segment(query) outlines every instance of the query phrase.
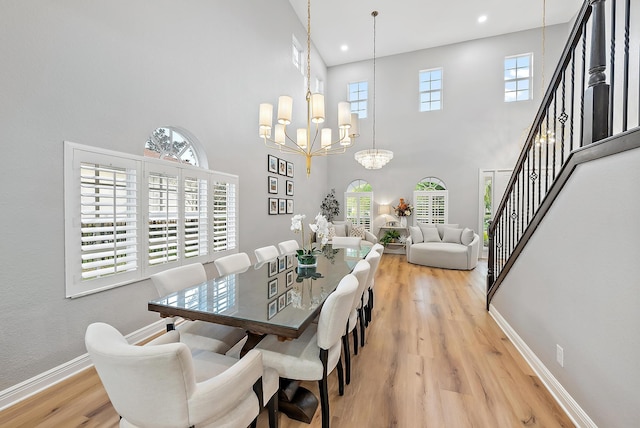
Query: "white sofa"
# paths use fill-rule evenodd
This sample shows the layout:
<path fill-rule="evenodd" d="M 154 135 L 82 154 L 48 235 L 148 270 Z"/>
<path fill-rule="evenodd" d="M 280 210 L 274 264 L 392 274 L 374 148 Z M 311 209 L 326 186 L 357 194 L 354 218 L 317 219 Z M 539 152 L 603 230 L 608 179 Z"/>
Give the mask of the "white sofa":
<path fill-rule="evenodd" d="M 410 235 L 406 243 L 407 262 L 415 264 L 448 269 L 470 270 L 475 268 L 478 261 L 480 244 L 479 235 L 469 228 L 460 229 L 458 224 L 420 224 L 416 226 L 409 226 Z"/>
<path fill-rule="evenodd" d="M 354 226 L 351 221 L 334 221 L 329 224 L 330 231 L 328 244 L 332 244 L 332 236 L 350 237 L 348 236 L 358 236 L 362 238 L 361 245 L 372 246 L 379 241 L 377 237 L 369 231 L 365 230 L 363 226 Z"/>

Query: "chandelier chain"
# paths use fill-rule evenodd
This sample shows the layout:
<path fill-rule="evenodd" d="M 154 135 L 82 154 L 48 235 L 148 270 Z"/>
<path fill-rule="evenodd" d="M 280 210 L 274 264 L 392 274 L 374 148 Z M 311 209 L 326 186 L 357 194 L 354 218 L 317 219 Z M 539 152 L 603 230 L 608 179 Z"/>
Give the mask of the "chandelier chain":
<path fill-rule="evenodd" d="M 373 17 L 374 24 L 373 29 L 373 104 L 372 108 L 373 120 L 373 134 L 372 136 L 373 140 L 373 144 L 372 144 L 374 151 L 376 147 L 376 18 L 378 14 L 377 10 L 370 13 Z"/>
<path fill-rule="evenodd" d="M 308 0 L 307 15 L 307 73 L 307 97 L 309 97 L 311 92 L 310 89 L 310 67 L 311 45 L 311 0 Z"/>

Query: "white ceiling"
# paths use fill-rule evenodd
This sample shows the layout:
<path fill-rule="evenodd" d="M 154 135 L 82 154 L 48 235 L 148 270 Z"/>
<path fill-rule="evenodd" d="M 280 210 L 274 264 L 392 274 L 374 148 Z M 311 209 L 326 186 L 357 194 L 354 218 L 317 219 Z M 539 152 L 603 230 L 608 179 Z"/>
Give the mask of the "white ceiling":
<path fill-rule="evenodd" d="M 312 41 L 327 65 L 331 66 L 373 58 L 373 10 L 380 11 L 376 21 L 376 56 L 380 57 L 529 29 L 543 26 L 543 0 L 328 0 L 313 0 L 311 4 L 311 31 Z M 546 25 L 570 22 L 580 8 L 583 0 L 546 0 Z M 289 0 L 305 28 L 307 27 L 307 0 Z M 476 21 L 480 15 L 487 15 L 487 21 L 481 25 Z M 345 43 L 350 49 L 344 52 L 339 48 Z M 306 46 L 306 41 L 299 40 Z"/>

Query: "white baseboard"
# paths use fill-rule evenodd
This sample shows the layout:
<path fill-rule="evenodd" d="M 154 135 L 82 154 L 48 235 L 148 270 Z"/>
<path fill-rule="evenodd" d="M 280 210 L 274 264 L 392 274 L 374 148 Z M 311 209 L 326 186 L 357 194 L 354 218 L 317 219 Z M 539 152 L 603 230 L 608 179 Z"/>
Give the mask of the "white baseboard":
<path fill-rule="evenodd" d="M 5 409 L 58 383 L 92 366 L 91 360 L 88 354 L 85 354 L 54 368 L 24 381 L 0 392 L 0 411 Z M 164 330 L 165 328 L 165 320 L 160 320 L 125 336 L 130 343 L 138 343 Z"/>
<path fill-rule="evenodd" d="M 582 428 L 597 428 L 597 426 L 589 417 L 586 413 L 570 395 L 553 375 L 516 332 L 501 315 L 493 305 L 490 305 L 490 314 L 503 331 L 546 387 L 558 403 L 565 411 L 577 427 Z"/>

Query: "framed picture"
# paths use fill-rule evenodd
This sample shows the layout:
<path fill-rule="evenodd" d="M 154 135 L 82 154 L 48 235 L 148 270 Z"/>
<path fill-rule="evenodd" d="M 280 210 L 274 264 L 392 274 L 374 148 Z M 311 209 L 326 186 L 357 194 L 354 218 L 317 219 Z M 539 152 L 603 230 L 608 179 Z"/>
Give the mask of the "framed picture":
<path fill-rule="evenodd" d="M 289 271 L 286 275 L 286 287 L 290 287 L 293 285 L 294 279 L 293 275 L 293 271 Z"/>
<path fill-rule="evenodd" d="M 268 155 L 268 170 L 269 172 L 277 174 L 278 173 L 279 159 L 276 157 L 272 155 Z"/>
<path fill-rule="evenodd" d="M 294 182 L 291 180 L 286 180 L 286 195 L 289 196 L 294 196 Z M 277 188 L 277 184 L 276 182 L 276 186 Z"/>
<path fill-rule="evenodd" d="M 269 299 L 277 295 L 278 289 L 278 278 L 275 278 L 268 282 L 268 297 Z"/>
<path fill-rule="evenodd" d="M 275 300 L 274 300 L 268 304 L 268 319 L 270 319 L 277 314 L 278 310 L 278 303 L 277 299 Z"/>
<path fill-rule="evenodd" d="M 289 268 L 293 267 L 293 255 L 287 255 L 286 258 L 286 267 Z"/>
<path fill-rule="evenodd" d="M 287 169 L 287 162 L 283 159 L 278 159 L 278 174 L 282 175 L 286 175 Z"/>
<path fill-rule="evenodd" d="M 287 200 L 285 199 L 279 199 L 278 202 L 278 213 L 281 214 L 286 214 L 287 212 Z"/>
<path fill-rule="evenodd" d="M 268 176 L 268 193 L 273 194 L 277 194 L 278 192 L 278 178 L 274 176 Z"/>
<path fill-rule="evenodd" d="M 286 305 L 288 305 L 292 303 L 293 299 L 293 294 L 294 290 L 292 289 L 291 289 L 286 292 Z"/>
<path fill-rule="evenodd" d="M 286 213 L 289 214 L 293 214 L 294 210 L 294 200 L 292 199 L 287 199 L 286 202 Z"/>
<path fill-rule="evenodd" d="M 291 162 L 286 162 L 286 175 L 289 177 L 293 178 L 294 176 L 294 164 Z"/>
<path fill-rule="evenodd" d="M 279 296 L 277 301 L 278 303 L 278 312 L 282 310 L 286 307 L 286 293 L 283 293 L 283 294 Z"/>
<path fill-rule="evenodd" d="M 278 260 L 278 272 L 282 272 L 285 270 L 286 266 L 286 258 L 284 257 L 279 257 Z"/>
<path fill-rule="evenodd" d="M 277 214 L 278 214 L 278 199 L 276 198 L 268 198 L 269 212 L 270 215 Z"/>
<path fill-rule="evenodd" d="M 277 262 L 275 261 L 271 261 L 269 262 L 268 271 L 268 276 L 270 277 L 278 273 L 278 269 Z"/>

